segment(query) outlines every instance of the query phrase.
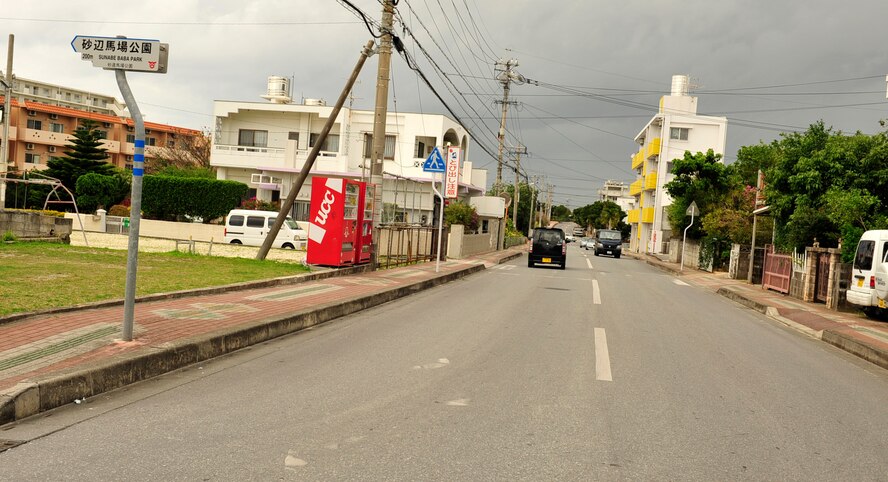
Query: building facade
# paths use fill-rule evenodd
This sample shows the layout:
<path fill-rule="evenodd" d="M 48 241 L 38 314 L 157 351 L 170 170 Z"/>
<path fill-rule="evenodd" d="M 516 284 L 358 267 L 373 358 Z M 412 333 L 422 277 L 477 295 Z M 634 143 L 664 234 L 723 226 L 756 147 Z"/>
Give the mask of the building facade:
<path fill-rule="evenodd" d="M 250 186 L 250 195 L 259 200 L 273 202 L 286 198 L 333 109 L 322 100 L 306 99 L 300 104 L 290 102 L 285 78 L 273 77 L 269 79 L 268 102 L 216 101 L 214 105 L 215 122 L 211 163 L 216 169 L 218 178 L 242 182 Z M 486 184 L 486 171 L 472 168 L 472 163 L 466 160 L 471 149 L 469 133 L 462 125 L 443 115 L 396 112 L 389 111 L 387 117 L 384 159 L 383 208 L 383 222 L 401 222 L 415 224 L 431 224 L 435 203 L 431 174 L 423 171 L 423 163 L 435 147 L 458 146 L 462 153 L 460 198 L 482 195 Z M 307 220 L 312 177 L 317 176 L 369 180 L 374 111 L 342 108 L 323 144 L 308 178 L 296 198 L 296 203 L 291 214 L 297 220 Z"/>
<path fill-rule="evenodd" d="M 630 195 L 630 185 L 622 181 L 611 180 L 607 180 L 598 191 L 598 201 L 608 201 L 617 204 L 624 212 L 628 213 L 636 208 L 636 198 Z"/>
<path fill-rule="evenodd" d="M 636 207 L 629 212 L 628 222 L 632 227 L 630 245 L 631 251 L 643 253 L 663 253 L 670 238 L 679 233 L 683 227 L 671 227 L 665 211 L 672 201 L 663 186 L 674 178 L 671 173 L 673 160 L 683 158 L 685 152 L 705 152 L 710 149 L 719 154 L 724 154 L 726 143 L 727 119 L 723 117 L 702 116 L 697 114 L 697 98 L 688 94 L 689 80 L 686 75 L 675 75 L 672 79 L 672 87 L 670 95 L 661 98 L 658 112 L 636 136 L 635 140 L 639 147 L 637 152 L 631 155 L 631 168 L 637 173 L 637 180 L 630 185 L 629 194 L 636 199 Z"/>

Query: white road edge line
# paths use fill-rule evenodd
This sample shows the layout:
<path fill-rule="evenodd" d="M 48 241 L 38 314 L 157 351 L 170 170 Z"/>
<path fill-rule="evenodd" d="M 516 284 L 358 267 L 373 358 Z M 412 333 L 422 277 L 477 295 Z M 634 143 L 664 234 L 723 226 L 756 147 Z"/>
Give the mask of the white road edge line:
<path fill-rule="evenodd" d="M 589 269 L 593 269 L 593 267 L 590 259 L 586 258 L 586 261 Z"/>
<path fill-rule="evenodd" d="M 599 285 L 597 280 L 593 280 L 593 287 L 592 285 L 593 293 L 593 304 L 600 305 L 601 303 L 601 299 L 600 294 Z"/>
<path fill-rule="evenodd" d="M 678 279 L 674 279 L 673 282 L 674 284 L 682 286 L 690 286 L 689 284 L 685 282 Z"/>
<path fill-rule="evenodd" d="M 595 364 L 596 379 L 600 381 L 613 381 L 610 364 L 609 355 L 605 331 L 605 328 L 594 328 Z"/>

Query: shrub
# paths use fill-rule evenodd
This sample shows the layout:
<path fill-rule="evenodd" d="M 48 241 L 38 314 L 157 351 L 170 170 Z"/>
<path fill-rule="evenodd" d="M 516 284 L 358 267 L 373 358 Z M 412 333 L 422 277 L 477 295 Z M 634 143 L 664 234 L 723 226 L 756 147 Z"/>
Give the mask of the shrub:
<path fill-rule="evenodd" d="M 476 232 L 480 224 L 480 220 L 475 207 L 459 201 L 452 203 L 445 208 L 444 215 L 445 221 L 447 225 L 456 224 L 460 224 L 466 227 L 467 232 Z"/>
<path fill-rule="evenodd" d="M 16 237 L 13 232 L 8 230 L 8 231 L 4 232 L 2 236 L 2 241 L 7 242 L 11 242 L 16 240 Z"/>
<path fill-rule="evenodd" d="M 119 204 L 115 204 L 109 209 L 107 214 L 113 216 L 125 217 L 129 217 L 131 213 L 130 207 Z"/>
<path fill-rule="evenodd" d="M 232 209 L 237 208 L 248 191 L 247 185 L 234 181 L 199 178 L 186 178 L 148 175 L 143 178 L 142 211 L 146 218 L 172 220 L 180 216 L 200 217 L 207 222 L 225 215 Z"/>
<path fill-rule="evenodd" d="M 274 202 L 264 201 L 254 197 L 249 199 L 242 202 L 240 207 L 243 209 L 253 210 L 268 211 L 280 211 L 280 202 L 278 201 Z"/>
<path fill-rule="evenodd" d="M 76 189 L 78 209 L 84 212 L 93 212 L 100 207 L 110 206 L 120 202 L 128 193 L 130 188 L 128 180 L 123 175 L 105 175 L 94 173 L 88 173 L 80 176 L 76 182 Z"/>

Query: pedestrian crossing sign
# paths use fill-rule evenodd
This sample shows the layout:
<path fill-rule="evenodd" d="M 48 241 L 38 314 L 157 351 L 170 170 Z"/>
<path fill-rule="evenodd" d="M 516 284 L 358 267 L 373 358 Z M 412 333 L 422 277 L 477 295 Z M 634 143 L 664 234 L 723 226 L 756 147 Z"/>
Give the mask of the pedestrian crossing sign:
<path fill-rule="evenodd" d="M 446 171 L 446 166 L 441 153 L 437 146 L 435 147 L 424 163 L 423 166 L 423 172 L 429 172 L 442 173 Z"/>

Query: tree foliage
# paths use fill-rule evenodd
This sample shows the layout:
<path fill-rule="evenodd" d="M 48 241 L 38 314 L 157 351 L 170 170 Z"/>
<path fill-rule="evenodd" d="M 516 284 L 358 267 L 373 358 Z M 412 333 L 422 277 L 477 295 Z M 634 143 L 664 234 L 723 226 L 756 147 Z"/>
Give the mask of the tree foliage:
<path fill-rule="evenodd" d="M 525 232 L 529 226 L 532 215 L 536 221 L 538 215 L 537 210 L 540 204 L 540 194 L 535 187 L 526 183 L 519 183 L 519 197 L 518 202 L 517 225 L 512 228 L 515 232 Z M 509 195 L 510 198 L 514 200 L 514 185 L 501 185 L 502 191 Z M 508 220 L 512 220 L 512 207 L 510 206 L 508 210 Z M 495 195 L 492 189 L 487 194 L 491 196 Z M 531 206 L 531 198 L 533 198 L 533 206 Z"/>
<path fill-rule="evenodd" d="M 174 145 L 160 148 L 155 151 L 152 158 L 146 159 L 145 164 L 146 174 L 169 175 L 184 177 L 202 177 L 215 178 L 214 170 L 210 164 L 211 150 L 211 132 L 205 131 L 196 136 L 178 135 Z"/>
<path fill-rule="evenodd" d="M 667 209 L 667 216 L 674 233 L 682 232 L 685 226 L 690 225 L 690 216 L 685 213 L 692 202 L 696 203 L 702 216 L 711 212 L 722 204 L 723 199 L 734 185 L 730 175 L 725 166 L 720 161 L 722 156 L 710 149 L 705 153 L 699 152 L 695 154 L 685 152 L 684 157 L 674 161 L 672 172 L 675 176 L 672 181 L 665 184 L 665 188 L 673 200 L 671 205 Z M 688 237 L 698 239 L 706 235 L 702 223 L 696 222 L 688 231 Z"/>
<path fill-rule="evenodd" d="M 76 189 L 77 179 L 84 174 L 93 173 L 109 176 L 114 174 L 114 167 L 105 161 L 108 157 L 107 150 L 101 145 L 102 133 L 94 121 L 87 119 L 81 121 L 81 125 L 73 132 L 73 137 L 69 142 L 68 148 L 65 152 L 65 156 L 51 158 L 47 163 L 48 168 L 43 172 L 48 176 L 58 179 L 73 193 Z"/>
<path fill-rule="evenodd" d="M 626 218 L 626 213 L 615 203 L 611 201 L 596 201 L 596 202 L 573 210 L 573 221 L 586 229 L 622 229 L 623 224 L 622 219 Z"/>
<path fill-rule="evenodd" d="M 451 225 L 456 224 L 463 225 L 468 233 L 472 233 L 476 232 L 480 224 L 480 220 L 475 207 L 463 202 L 451 202 L 445 209 L 444 214 L 444 220 L 447 225 Z"/>
<path fill-rule="evenodd" d="M 76 192 L 78 208 L 81 212 L 93 212 L 101 207 L 107 209 L 125 199 L 130 193 L 129 175 L 121 170 L 116 170 L 112 176 L 104 175 L 92 172 L 80 176 L 76 183 Z"/>

